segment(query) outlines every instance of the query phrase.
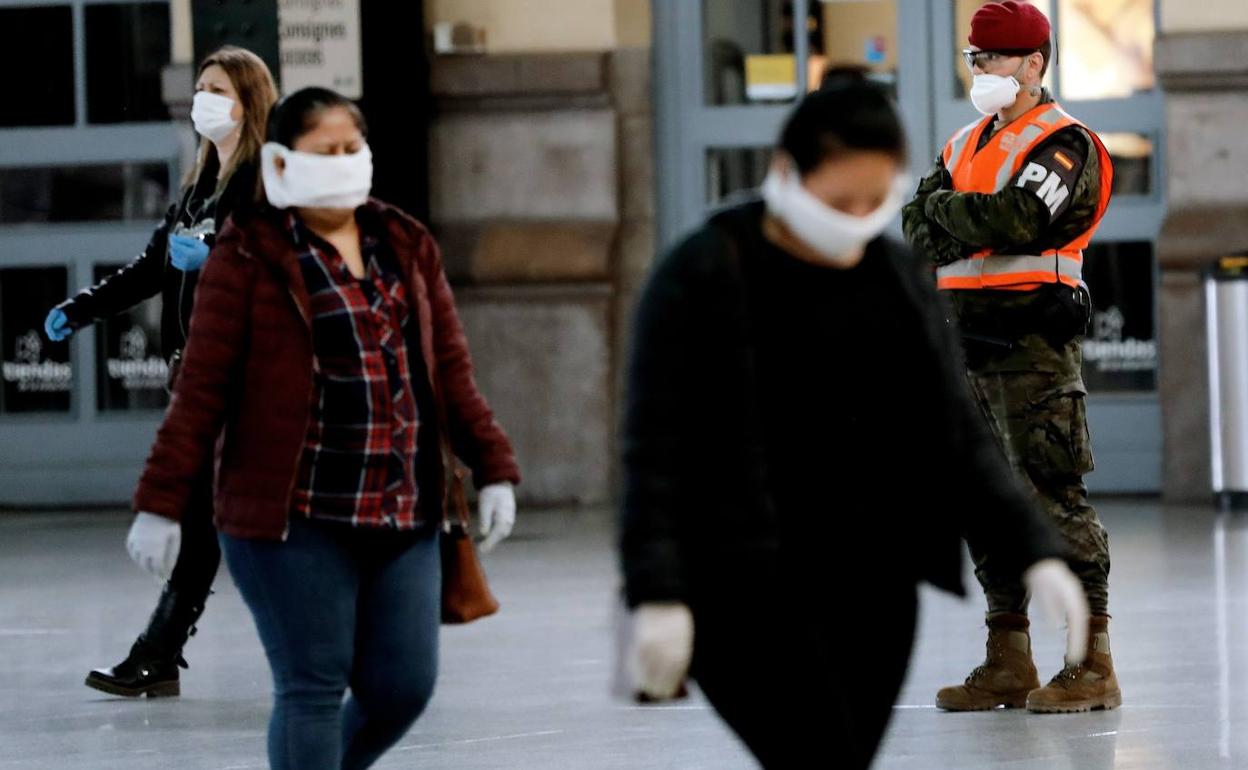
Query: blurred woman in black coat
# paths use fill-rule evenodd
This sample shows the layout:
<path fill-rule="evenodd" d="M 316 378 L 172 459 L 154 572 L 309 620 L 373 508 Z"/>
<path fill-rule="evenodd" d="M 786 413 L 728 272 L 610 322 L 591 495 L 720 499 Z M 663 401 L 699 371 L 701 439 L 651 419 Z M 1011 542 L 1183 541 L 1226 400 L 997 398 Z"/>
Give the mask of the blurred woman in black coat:
<path fill-rule="evenodd" d="M 688 671 L 720 714 L 766 767 L 867 767 L 878 748 L 906 670 L 916 621 L 916 585 L 920 580 L 962 594 L 962 537 L 977 539 L 1027 580 L 1041 598 L 1055 599 L 1076 618 L 1081 590 L 1062 562 L 1059 543 L 1038 511 L 1017 488 L 965 390 L 957 343 L 949 336 L 926 262 L 883 233 L 909 191 L 900 176 L 906 162 L 903 130 L 891 99 L 856 70 L 831 70 L 821 89 L 800 102 L 786 124 L 760 199 L 718 212 L 672 250 L 656 267 L 638 307 L 623 446 L 626 477 L 620 542 L 627 604 L 633 609 L 632 665 L 638 691 L 656 700 L 674 695 Z"/>

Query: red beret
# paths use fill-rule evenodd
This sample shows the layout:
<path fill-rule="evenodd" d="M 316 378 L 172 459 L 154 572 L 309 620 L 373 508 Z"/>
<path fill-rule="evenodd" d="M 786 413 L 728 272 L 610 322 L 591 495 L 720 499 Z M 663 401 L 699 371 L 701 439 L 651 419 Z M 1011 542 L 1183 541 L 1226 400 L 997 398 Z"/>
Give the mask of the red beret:
<path fill-rule="evenodd" d="M 984 4 L 972 17 L 969 43 L 983 50 L 1037 50 L 1050 39 L 1050 23 L 1043 13 L 1033 5 L 1013 0 Z"/>

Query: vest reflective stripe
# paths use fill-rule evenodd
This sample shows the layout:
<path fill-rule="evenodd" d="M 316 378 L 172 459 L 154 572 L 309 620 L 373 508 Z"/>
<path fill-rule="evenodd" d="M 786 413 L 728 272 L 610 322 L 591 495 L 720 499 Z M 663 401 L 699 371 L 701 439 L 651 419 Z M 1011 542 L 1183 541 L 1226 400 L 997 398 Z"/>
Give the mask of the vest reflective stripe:
<path fill-rule="evenodd" d="M 1072 241 L 1041 256 L 999 255 L 986 250 L 937 270 L 939 289 L 992 289 L 1033 290 L 1045 284 L 1063 283 L 1074 287 L 1082 282 L 1082 255 L 1108 206 L 1112 185 L 1112 161 L 1098 137 L 1054 103 L 1039 105 L 996 134 L 980 147 L 982 136 L 995 122 L 991 116 L 958 131 L 947 144 L 942 155 L 953 181 L 954 191 L 993 194 L 1004 189 L 1020 170 L 1030 152 L 1056 132 L 1071 126 L 1080 126 L 1091 136 L 1100 162 L 1100 192 L 1098 209 L 1089 228 Z"/>
<path fill-rule="evenodd" d="M 952 159 L 959 158 L 960 154 L 968 145 L 972 136 L 977 135 L 976 129 L 980 126 L 978 123 L 973 123 L 959 130 L 950 141 L 946 147 L 943 156 L 944 163 L 947 169 L 952 167 Z"/>
<path fill-rule="evenodd" d="M 938 286 L 943 289 L 970 289 L 999 288 L 1021 285 L 1037 285 L 1054 282 L 1054 275 L 1062 283 L 1072 287 L 1082 284 L 1082 260 L 1058 253 L 1044 256 L 979 256 L 961 260 L 939 268 L 937 272 Z"/>
<path fill-rule="evenodd" d="M 1064 116 L 1068 117 L 1061 108 L 1054 104 L 1044 105 L 1051 108 L 1035 117 L 1036 121 L 1047 124 L 1053 124 L 1057 122 Z"/>
<path fill-rule="evenodd" d="M 1004 189 L 1007 184 L 1016 172 L 1015 167 L 1020 164 L 1020 156 L 1025 157 L 1025 150 L 1029 150 L 1032 145 L 1046 133 L 1041 126 L 1032 124 L 1025 127 L 1019 134 L 1019 139 L 1001 164 L 995 178 L 995 184 L 993 192 L 998 192 Z"/>

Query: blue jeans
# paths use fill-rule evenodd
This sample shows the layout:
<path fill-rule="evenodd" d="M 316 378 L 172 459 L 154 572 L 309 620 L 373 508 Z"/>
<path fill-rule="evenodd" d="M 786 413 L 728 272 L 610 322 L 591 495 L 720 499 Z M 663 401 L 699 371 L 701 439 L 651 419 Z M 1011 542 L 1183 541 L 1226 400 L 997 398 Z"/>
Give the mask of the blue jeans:
<path fill-rule="evenodd" d="M 268 734 L 269 763 L 273 770 L 355 770 L 369 767 L 406 733 L 430 700 L 436 679 L 441 585 L 440 556 L 436 531 L 406 532 L 364 530 L 345 525 L 292 517 L 287 542 L 242 539 L 221 535 L 222 549 L 235 582 L 251 611 L 274 677 L 275 699 Z M 352 695 L 342 701 L 348 686 Z"/>

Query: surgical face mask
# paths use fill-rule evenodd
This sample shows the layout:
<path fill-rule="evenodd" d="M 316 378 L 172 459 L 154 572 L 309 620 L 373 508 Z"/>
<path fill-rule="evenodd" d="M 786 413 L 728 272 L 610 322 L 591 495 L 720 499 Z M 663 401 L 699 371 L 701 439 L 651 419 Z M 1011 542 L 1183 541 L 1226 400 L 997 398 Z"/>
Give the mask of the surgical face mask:
<path fill-rule="evenodd" d="M 294 151 L 278 143 L 268 142 L 261 149 L 262 176 L 267 199 L 274 208 L 322 208 L 355 209 L 367 200 L 371 187 L 373 170 L 371 151 L 366 144 L 357 153 L 346 155 L 326 155 Z M 277 162 L 281 158 L 285 169 L 279 172 Z"/>
<path fill-rule="evenodd" d="M 1012 105 L 1017 99 L 1021 86 L 1017 78 L 1027 64 L 1025 59 L 1014 75 L 1006 77 L 988 74 L 976 74 L 969 95 L 973 105 L 982 115 L 991 116 Z"/>
<path fill-rule="evenodd" d="M 861 248 L 882 233 L 900 210 L 904 202 L 908 186 L 904 177 L 898 176 L 887 199 L 873 212 L 864 216 L 851 215 L 829 207 L 809 192 L 801 183 L 798 173 L 791 167 L 783 174 L 772 167 L 760 189 L 769 213 L 781 220 L 795 236 L 828 262 L 829 267 L 852 268 L 861 260 Z"/>
<path fill-rule="evenodd" d="M 191 115 L 195 130 L 201 135 L 213 142 L 221 141 L 237 128 L 238 122 L 230 116 L 236 101 L 227 97 L 205 91 L 199 91 L 194 96 Z"/>

